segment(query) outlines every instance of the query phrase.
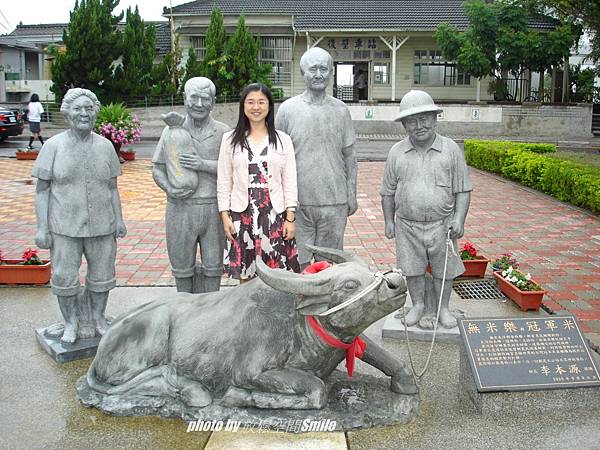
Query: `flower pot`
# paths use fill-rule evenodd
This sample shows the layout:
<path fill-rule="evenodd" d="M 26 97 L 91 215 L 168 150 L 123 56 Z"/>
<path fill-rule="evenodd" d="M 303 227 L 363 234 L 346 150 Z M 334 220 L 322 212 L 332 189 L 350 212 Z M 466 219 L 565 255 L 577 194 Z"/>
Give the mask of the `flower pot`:
<path fill-rule="evenodd" d="M 545 291 L 546 290 L 534 291 L 523 291 L 502 277 L 502 273 L 498 271 L 499 272 L 493 272 L 493 276 L 497 279 L 498 285 L 501 291 L 518 305 L 522 311 L 535 310 L 536 312 L 540 308 Z"/>
<path fill-rule="evenodd" d="M 0 265 L 0 284 L 45 284 L 49 282 L 51 275 L 51 264 L 49 260 L 41 260 L 45 263 L 42 265 L 22 265 L 23 260 L 4 259 Z"/>
<path fill-rule="evenodd" d="M 482 256 L 477 256 L 472 260 L 462 260 L 465 267 L 465 272 L 460 277 L 472 277 L 483 278 L 485 274 L 488 264 L 490 260 Z"/>
<path fill-rule="evenodd" d="M 17 150 L 15 154 L 16 154 L 16 159 L 19 160 L 36 160 L 36 159 L 38 155 L 39 151 L 19 151 Z"/>
<path fill-rule="evenodd" d="M 121 154 L 124 160 L 131 161 L 135 160 L 135 152 L 128 152 L 122 151 Z"/>

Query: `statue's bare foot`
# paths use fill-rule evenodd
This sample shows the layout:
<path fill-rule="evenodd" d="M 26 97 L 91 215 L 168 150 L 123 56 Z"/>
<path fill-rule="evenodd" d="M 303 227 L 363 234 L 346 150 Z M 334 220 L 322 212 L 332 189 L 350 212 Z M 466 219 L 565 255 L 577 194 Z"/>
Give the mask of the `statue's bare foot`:
<path fill-rule="evenodd" d="M 444 327 L 445 328 L 453 328 L 457 326 L 457 320 L 454 314 L 453 314 L 446 308 L 441 308 L 439 318 L 440 325 Z"/>
<path fill-rule="evenodd" d="M 69 322 L 65 322 L 64 330 L 63 334 L 61 338 L 61 342 L 71 344 L 75 342 L 77 338 L 77 327 Z"/>
<path fill-rule="evenodd" d="M 110 326 L 105 317 L 101 317 L 96 319 L 96 324 L 95 329 L 98 334 L 102 336 L 105 334 L 109 327 Z"/>
<path fill-rule="evenodd" d="M 434 314 L 426 314 L 420 319 L 419 323 L 419 327 L 423 329 L 430 330 L 434 329 L 435 323 L 436 318 Z"/>
<path fill-rule="evenodd" d="M 403 323 L 410 327 L 418 323 L 423 315 L 424 311 L 424 304 L 418 304 L 413 306 L 403 319 L 402 318 Z"/>

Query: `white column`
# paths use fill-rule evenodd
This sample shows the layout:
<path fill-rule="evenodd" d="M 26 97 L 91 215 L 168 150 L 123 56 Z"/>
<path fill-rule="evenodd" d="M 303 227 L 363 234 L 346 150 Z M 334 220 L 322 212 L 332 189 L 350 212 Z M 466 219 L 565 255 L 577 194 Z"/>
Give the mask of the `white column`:
<path fill-rule="evenodd" d="M 397 46 L 396 34 L 395 36 L 394 34 L 392 43 L 393 41 L 392 47 L 393 45 L 392 54 L 392 72 L 391 77 L 392 89 L 391 100 L 395 102 L 396 80 L 396 70 L 397 72 L 396 65 L 396 59 L 397 49 L 396 44 Z"/>
<path fill-rule="evenodd" d="M 392 53 L 392 72 L 391 77 L 392 89 L 391 100 L 395 102 L 396 80 L 396 71 L 397 73 L 396 64 L 396 55 L 397 51 L 409 38 L 409 36 L 404 37 L 401 42 L 397 42 L 397 36 L 393 35 L 391 39 L 380 36 L 379 37 L 386 45 L 390 49 Z"/>

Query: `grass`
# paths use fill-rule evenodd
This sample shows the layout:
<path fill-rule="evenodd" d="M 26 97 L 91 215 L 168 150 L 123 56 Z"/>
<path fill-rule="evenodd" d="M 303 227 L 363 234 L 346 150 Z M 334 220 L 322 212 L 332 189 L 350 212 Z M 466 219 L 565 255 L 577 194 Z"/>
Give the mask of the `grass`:
<path fill-rule="evenodd" d="M 590 152 L 577 152 L 565 150 L 559 150 L 555 153 L 548 153 L 544 154 L 544 156 L 553 158 L 558 159 L 571 161 L 579 164 L 592 166 L 600 169 L 600 149 L 594 153 Z"/>

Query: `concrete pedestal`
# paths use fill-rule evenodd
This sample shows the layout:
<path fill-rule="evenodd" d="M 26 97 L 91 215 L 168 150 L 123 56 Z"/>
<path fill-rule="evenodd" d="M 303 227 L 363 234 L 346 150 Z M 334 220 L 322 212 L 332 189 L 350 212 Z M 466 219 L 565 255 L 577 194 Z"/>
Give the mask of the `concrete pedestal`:
<path fill-rule="evenodd" d="M 66 344 L 60 341 L 60 337 L 49 337 L 46 332 L 51 327 L 36 329 L 35 333 L 37 340 L 44 350 L 58 363 L 63 363 L 93 357 L 96 353 L 97 348 L 101 338 L 99 336 L 87 339 L 78 339 L 74 344 Z M 51 326 L 55 329 L 56 325 Z"/>

